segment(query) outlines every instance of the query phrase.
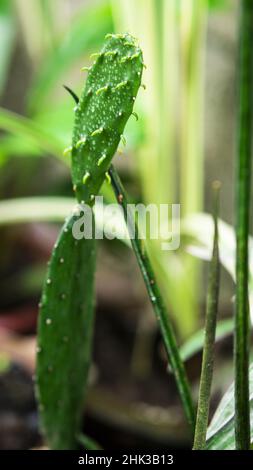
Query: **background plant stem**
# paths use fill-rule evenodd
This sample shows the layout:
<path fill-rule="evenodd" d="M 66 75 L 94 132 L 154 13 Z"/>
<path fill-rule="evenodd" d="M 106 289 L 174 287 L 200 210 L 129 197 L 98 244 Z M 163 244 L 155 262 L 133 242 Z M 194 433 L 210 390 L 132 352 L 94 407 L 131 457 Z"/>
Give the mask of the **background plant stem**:
<path fill-rule="evenodd" d="M 252 103 L 253 67 L 253 0 L 241 0 L 240 5 L 240 26 L 239 81 L 238 126 L 236 182 L 236 297 L 235 320 L 234 355 L 235 363 L 235 437 L 237 449 L 249 449 L 250 444 L 249 386 L 249 315 L 248 292 L 248 242 L 250 207 L 251 140 L 252 132 L 252 113 L 251 109 Z"/>
<path fill-rule="evenodd" d="M 176 382 L 186 416 L 192 430 L 194 429 L 195 417 L 195 412 L 190 390 L 190 387 L 184 365 L 180 357 L 179 351 L 173 329 L 161 295 L 155 279 L 153 270 L 146 252 L 143 242 L 139 238 L 139 234 L 138 227 L 132 215 L 127 209 L 127 196 L 120 179 L 112 164 L 109 171 L 114 191 L 118 202 L 122 206 L 125 219 L 127 218 L 128 228 L 133 250 L 136 256 L 147 290 L 150 299 L 161 331 L 169 361 L 175 377 Z"/>
<path fill-rule="evenodd" d="M 205 447 L 208 422 L 211 388 L 213 372 L 214 353 L 215 337 L 218 307 L 219 287 L 219 276 L 220 272 L 219 261 L 218 230 L 218 197 L 219 183 L 214 186 L 215 195 L 214 210 L 214 233 L 213 250 L 209 278 L 207 300 L 204 343 L 203 352 L 198 404 L 194 441 L 193 450 L 203 450 Z"/>

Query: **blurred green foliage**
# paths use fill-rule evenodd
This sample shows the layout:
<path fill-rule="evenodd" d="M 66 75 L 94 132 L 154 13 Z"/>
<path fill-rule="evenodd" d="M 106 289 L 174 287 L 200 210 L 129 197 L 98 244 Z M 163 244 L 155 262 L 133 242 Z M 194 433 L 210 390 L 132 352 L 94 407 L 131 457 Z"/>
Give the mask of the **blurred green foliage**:
<path fill-rule="evenodd" d="M 0 90 L 4 106 L 0 111 L 1 144 L 0 149 L 0 187 L 10 160 L 18 157 L 24 159 L 24 165 L 30 165 L 32 160 L 26 157 L 54 157 L 64 165 L 70 164 L 61 151 L 70 144 L 73 121 L 73 103 L 63 88 L 63 83 L 72 87 L 78 95 L 86 76 L 80 70 L 83 65 L 89 65 L 89 55 L 101 45 L 106 33 L 127 30 L 137 36 L 144 51 L 144 59 L 147 66 L 144 79 L 147 89 L 141 93 L 136 102 L 139 118 L 137 127 L 130 120 L 126 130 L 127 144 L 125 153 L 133 156 L 130 166 L 121 156 L 121 165 L 126 174 L 133 167 L 129 175 L 139 201 L 140 197 L 146 203 L 181 203 L 183 216 L 203 209 L 203 86 L 205 42 L 208 8 L 226 7 L 228 2 L 224 1 L 166 0 L 102 0 L 81 2 L 37 0 L 0 0 L 0 34 L 3 54 L 0 59 Z M 178 330 L 184 338 L 197 328 L 201 291 L 199 287 L 199 267 L 194 259 L 182 247 L 178 252 L 168 253 L 161 251 L 160 242 L 151 240 L 148 247 L 167 305 L 174 316 Z M 18 197 L 18 181 L 24 179 L 25 171 L 19 168 L 15 174 L 15 164 L 12 173 L 16 188 L 11 196 Z M 31 173 L 39 178 L 42 158 L 37 158 L 36 166 Z M 103 189 L 108 201 L 112 198 L 111 190 Z M 14 112 L 24 107 L 22 116 Z M 19 93 L 19 83 L 24 82 Z M 17 93 L 17 101 L 12 99 Z M 58 196 L 67 196 L 65 192 Z"/>

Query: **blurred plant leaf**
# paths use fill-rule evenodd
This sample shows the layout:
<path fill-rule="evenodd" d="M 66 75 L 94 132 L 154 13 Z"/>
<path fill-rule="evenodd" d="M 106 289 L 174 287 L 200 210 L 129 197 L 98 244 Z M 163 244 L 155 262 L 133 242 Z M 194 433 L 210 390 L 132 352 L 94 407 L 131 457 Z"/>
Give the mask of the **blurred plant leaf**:
<path fill-rule="evenodd" d="M 28 101 L 29 110 L 38 110 L 47 96 L 64 72 L 78 59 L 84 55 L 92 51 L 101 44 L 104 39 L 105 34 L 112 31 L 113 27 L 110 7 L 107 2 L 103 1 L 96 5 L 92 2 L 77 14 L 75 18 L 70 23 L 68 31 L 64 30 L 58 39 L 58 43 L 45 56 L 44 61 L 40 67 L 29 94 Z"/>
<path fill-rule="evenodd" d="M 88 436 L 84 434 L 79 434 L 78 436 L 78 440 L 81 445 L 86 449 L 84 450 L 102 450 L 102 448 L 98 443 Z"/>
<path fill-rule="evenodd" d="M 0 94 L 1 94 L 5 85 L 6 80 L 8 72 L 8 68 L 10 63 L 15 37 L 16 32 L 15 23 L 12 10 L 12 3 L 8 0 L 0 0 L 0 31 L 1 43 L 0 66 Z"/>
<path fill-rule="evenodd" d="M 35 157 L 41 156 L 42 151 L 37 144 L 24 136 L 21 137 L 16 135 L 7 134 L 2 136 L 0 140 L 0 167 L 13 155 L 20 157 L 27 156 Z"/>
<path fill-rule="evenodd" d="M 12 199 L 0 201 L 0 226 L 22 223 L 37 222 L 62 222 L 75 206 L 75 199 L 67 197 L 42 197 L 31 197 Z M 104 228 L 107 238 L 112 239 L 117 238 L 123 242 L 130 246 L 130 242 L 123 214 L 119 211 L 114 210 L 110 217 L 103 216 L 107 206 L 100 202 L 96 202 L 94 209 L 96 223 L 98 228 L 100 229 Z"/>
<path fill-rule="evenodd" d="M 0 225 L 10 225 L 19 223 L 40 222 L 62 222 L 66 217 L 73 207 L 75 202 L 74 198 L 56 197 L 28 197 L 26 198 L 20 198 L 0 201 Z"/>
<path fill-rule="evenodd" d="M 20 138 L 24 138 L 36 145 L 41 149 L 55 156 L 64 160 L 62 153 L 64 147 L 60 140 L 55 137 L 54 133 L 51 134 L 50 131 L 47 131 L 33 121 L 14 113 L 7 110 L 3 108 L 0 108 L 0 129 L 11 133 L 20 137 Z"/>
<path fill-rule="evenodd" d="M 33 122 L 38 125 L 40 129 L 49 134 L 54 135 L 61 145 L 62 150 L 63 149 L 70 145 L 72 138 L 71 134 L 73 126 L 74 119 L 74 115 L 73 106 L 71 100 L 66 96 L 66 92 L 62 89 L 65 98 L 62 103 L 57 103 L 56 107 L 54 102 L 45 109 L 44 107 L 37 115 L 33 117 Z"/>
<path fill-rule="evenodd" d="M 234 421 L 234 381 L 228 390 L 223 397 L 216 411 L 214 416 L 208 429 L 207 440 L 207 444 L 206 448 L 209 450 L 235 450 Z M 251 425 L 251 443 L 253 440 L 253 362 L 250 367 L 249 373 L 250 389 L 250 403 Z"/>
<path fill-rule="evenodd" d="M 188 245 L 186 249 L 189 253 L 198 258 L 205 260 L 211 260 L 211 255 L 212 245 L 213 229 L 211 216 L 209 214 L 197 213 L 186 217 L 182 224 L 182 229 L 185 235 L 192 237 L 192 241 Z M 235 282 L 235 235 L 233 227 L 221 220 L 219 220 L 219 240 L 220 262 Z M 253 238 L 251 235 L 249 238 L 249 297 L 251 318 L 253 324 Z"/>
<path fill-rule="evenodd" d="M 227 0 L 208 0 L 208 6 L 210 10 L 224 9 L 229 7 L 230 5 L 231 7 L 231 2 L 230 2 Z"/>
<path fill-rule="evenodd" d="M 11 365 L 11 360 L 9 356 L 6 353 L 0 352 L 0 374 L 2 374 L 6 372 L 10 369 Z"/>
<path fill-rule="evenodd" d="M 183 344 L 180 348 L 180 354 L 183 361 L 185 361 L 189 359 L 196 354 L 201 351 L 203 347 L 204 337 L 204 329 L 200 329 L 186 341 Z M 234 323 L 233 319 L 228 319 L 226 320 L 222 320 L 217 323 L 216 334 L 216 342 L 220 341 L 229 335 L 233 333 Z"/>

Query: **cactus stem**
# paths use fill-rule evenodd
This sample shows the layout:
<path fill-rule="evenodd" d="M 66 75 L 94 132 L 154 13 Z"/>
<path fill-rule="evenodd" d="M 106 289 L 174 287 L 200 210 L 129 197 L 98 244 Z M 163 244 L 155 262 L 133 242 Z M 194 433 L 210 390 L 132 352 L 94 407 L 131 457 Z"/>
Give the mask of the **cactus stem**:
<path fill-rule="evenodd" d="M 185 369 L 178 351 L 178 348 L 168 313 L 165 308 L 161 294 L 158 287 L 154 281 L 155 280 L 154 273 L 145 249 L 144 241 L 139 238 L 138 228 L 133 217 L 132 216 L 130 221 L 127 209 L 127 195 L 116 171 L 112 164 L 109 170 L 112 180 L 113 189 L 118 200 L 119 196 L 123 195 L 123 199 L 120 197 L 124 213 L 125 220 L 130 223 L 131 229 L 134 229 L 135 236 L 131 238 L 131 243 L 139 265 L 148 293 L 150 299 L 152 303 L 157 320 L 160 327 L 168 357 L 172 366 L 179 391 L 183 404 L 185 412 L 191 426 L 194 426 L 195 416 L 194 406 L 192 400 L 189 382 L 186 373 Z"/>
<path fill-rule="evenodd" d="M 90 178 L 90 174 L 87 170 L 83 177 L 82 181 L 84 185 L 85 185 Z"/>

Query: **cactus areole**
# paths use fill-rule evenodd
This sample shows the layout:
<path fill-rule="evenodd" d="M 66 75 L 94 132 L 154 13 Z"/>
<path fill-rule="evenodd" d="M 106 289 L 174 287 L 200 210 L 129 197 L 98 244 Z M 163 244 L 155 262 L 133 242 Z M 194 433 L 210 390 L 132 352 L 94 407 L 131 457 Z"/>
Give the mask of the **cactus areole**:
<path fill-rule="evenodd" d="M 89 367 L 93 328 L 95 255 L 95 239 L 87 239 L 75 240 L 72 234 L 72 228 L 77 216 L 73 214 L 69 216 L 61 231 L 52 253 L 43 289 L 39 315 L 36 380 L 36 388 L 42 426 L 48 446 L 52 449 L 74 449 L 78 447 L 77 438 L 80 428 Z M 84 202 L 91 205 L 105 178 L 112 159 L 123 133 L 125 125 L 133 110 L 134 101 L 141 82 L 143 63 L 141 50 L 130 35 L 110 35 L 106 37 L 105 44 L 101 52 L 95 55 L 95 60 L 92 66 L 88 68 L 88 75 L 84 89 L 75 110 L 75 119 L 72 144 L 69 150 L 72 158 L 72 174 L 73 188 L 78 202 Z"/>

